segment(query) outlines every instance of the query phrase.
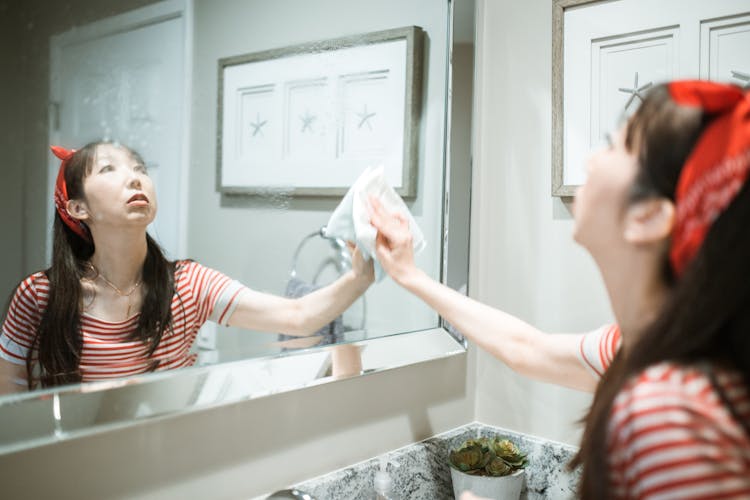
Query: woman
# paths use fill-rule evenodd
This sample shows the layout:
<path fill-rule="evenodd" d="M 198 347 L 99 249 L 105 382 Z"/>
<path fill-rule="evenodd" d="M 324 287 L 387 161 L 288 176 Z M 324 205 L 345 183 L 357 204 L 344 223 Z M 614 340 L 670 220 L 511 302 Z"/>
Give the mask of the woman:
<path fill-rule="evenodd" d="M 436 283 L 414 267 L 406 228 L 400 218 L 386 213 L 374 202 L 372 222 L 379 230 L 377 256 L 394 280 L 426 301 L 468 337 L 524 374 L 582 389 L 596 388 L 580 450 L 571 465 L 583 465 L 580 492 L 583 499 L 626 498 L 750 498 L 750 285 L 750 189 L 746 180 L 750 165 L 750 96 L 735 86 L 699 81 L 682 81 L 656 87 L 608 147 L 589 157 L 587 181 L 577 194 L 574 210 L 576 240 L 590 252 L 602 274 L 618 324 L 587 335 L 546 335 L 516 319 L 460 295 Z M 596 382 L 595 371 L 604 375 Z"/>
<path fill-rule="evenodd" d="M 299 299 L 288 299 L 253 291 L 213 270 L 192 261 L 169 262 L 146 230 L 158 211 L 154 187 L 141 158 L 134 151 L 117 144 L 98 141 L 75 152 L 52 148 L 61 161 L 55 192 L 55 216 L 52 266 L 45 271 L 32 274 L 21 283 L 10 303 L 0 338 L 0 390 L 7 392 L 40 385 L 44 387 L 97 380 L 192 365 L 196 357 L 188 352 L 201 325 L 207 320 L 244 328 L 302 336 L 311 334 L 341 314 L 373 281 L 372 263 L 366 264 L 358 251 L 354 250 L 352 270 L 330 285 Z"/>

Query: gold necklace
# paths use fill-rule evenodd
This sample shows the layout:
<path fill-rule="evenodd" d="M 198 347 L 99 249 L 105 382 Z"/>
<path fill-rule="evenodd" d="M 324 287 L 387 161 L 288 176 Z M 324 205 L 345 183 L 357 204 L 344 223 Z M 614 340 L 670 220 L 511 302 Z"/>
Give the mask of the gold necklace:
<path fill-rule="evenodd" d="M 88 264 L 95 273 L 94 281 L 95 279 L 100 278 L 118 294 L 119 296 L 128 298 L 128 308 L 126 314 L 126 318 L 130 318 L 131 302 L 131 297 L 134 291 L 139 288 L 142 282 L 142 278 L 139 278 L 135 285 L 126 293 L 121 290 L 100 273 L 96 267 L 91 263 Z"/>

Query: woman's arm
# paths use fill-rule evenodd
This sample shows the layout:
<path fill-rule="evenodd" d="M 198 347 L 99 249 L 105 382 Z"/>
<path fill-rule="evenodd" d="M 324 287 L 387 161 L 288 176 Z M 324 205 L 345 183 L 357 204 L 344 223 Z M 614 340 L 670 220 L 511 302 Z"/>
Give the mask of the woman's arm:
<path fill-rule="evenodd" d="M 359 250 L 353 249 L 352 269 L 330 285 L 320 288 L 300 298 L 287 298 L 246 289 L 237 299 L 238 303 L 228 322 L 229 326 L 236 326 L 249 329 L 299 336 L 310 335 L 332 321 L 341 314 L 360 296 L 365 292 L 374 279 L 372 260 L 365 263 Z"/>
<path fill-rule="evenodd" d="M 539 380 L 593 393 L 597 380 L 580 361 L 578 351 L 583 334 L 548 334 L 511 315 L 467 297 L 435 281 L 420 270 L 402 283 L 405 288 L 418 296 L 469 339 L 520 374 Z"/>
<path fill-rule="evenodd" d="M 26 370 L 26 366 L 12 363 L 4 359 L 0 358 L 0 394 L 5 394 L 19 392 L 25 392 L 28 386 L 19 384 L 17 381 L 25 381 L 27 376 Z"/>
<path fill-rule="evenodd" d="M 541 381 L 553 383 L 592 393 L 596 386 L 597 380 L 586 368 L 580 360 L 578 352 L 583 334 L 550 334 L 544 333 L 518 318 L 469 298 L 432 279 L 414 264 L 411 235 L 405 218 L 399 214 L 387 214 L 376 200 L 371 200 L 373 208 L 371 222 L 378 230 L 376 249 L 379 261 L 388 274 L 399 284 L 420 298 L 450 323 L 467 338 L 505 363 L 518 373 Z"/>

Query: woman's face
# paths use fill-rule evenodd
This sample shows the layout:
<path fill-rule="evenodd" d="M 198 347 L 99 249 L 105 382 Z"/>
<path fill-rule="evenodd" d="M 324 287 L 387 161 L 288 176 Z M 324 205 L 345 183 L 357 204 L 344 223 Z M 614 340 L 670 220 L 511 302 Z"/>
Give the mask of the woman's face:
<path fill-rule="evenodd" d="M 91 227 L 106 227 L 141 226 L 145 228 L 155 217 L 157 210 L 157 203 L 154 185 L 141 161 L 127 149 L 113 144 L 102 144 L 97 146 L 91 171 L 84 180 L 83 187 L 86 205 L 89 217 L 86 221 Z"/>
<path fill-rule="evenodd" d="M 625 127 L 622 127 L 610 140 L 608 146 L 592 153 L 587 160 L 587 178 L 585 184 L 576 193 L 573 210 L 575 222 L 574 239 L 596 257 L 598 252 L 610 250 L 623 243 L 623 219 L 628 203 L 628 193 L 636 177 L 638 166 L 635 152 L 629 152 L 625 146 Z"/>

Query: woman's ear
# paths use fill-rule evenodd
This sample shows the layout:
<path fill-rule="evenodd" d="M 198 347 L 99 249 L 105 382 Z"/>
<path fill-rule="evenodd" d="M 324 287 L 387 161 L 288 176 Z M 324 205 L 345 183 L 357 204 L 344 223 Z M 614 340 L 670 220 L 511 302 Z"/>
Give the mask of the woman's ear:
<path fill-rule="evenodd" d="M 623 237 L 627 241 L 634 244 L 646 244 L 665 240 L 670 236 L 674 223 L 675 207 L 671 200 L 664 198 L 651 198 L 630 204 L 626 212 Z"/>
<path fill-rule="evenodd" d="M 87 220 L 90 216 L 86 205 L 84 201 L 76 199 L 72 199 L 67 202 L 66 208 L 69 214 L 75 219 L 83 221 Z"/>

